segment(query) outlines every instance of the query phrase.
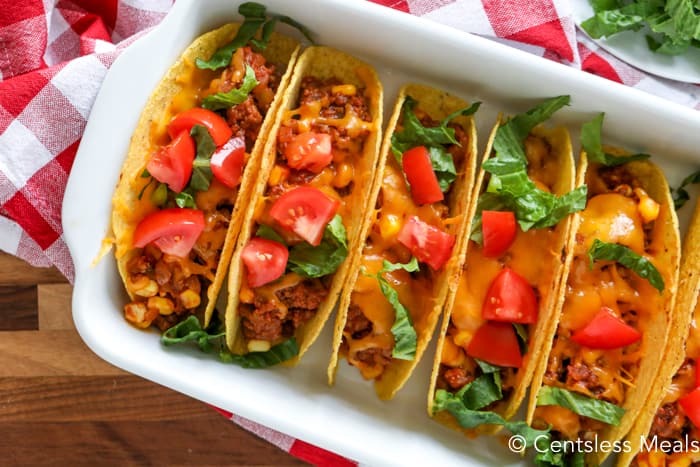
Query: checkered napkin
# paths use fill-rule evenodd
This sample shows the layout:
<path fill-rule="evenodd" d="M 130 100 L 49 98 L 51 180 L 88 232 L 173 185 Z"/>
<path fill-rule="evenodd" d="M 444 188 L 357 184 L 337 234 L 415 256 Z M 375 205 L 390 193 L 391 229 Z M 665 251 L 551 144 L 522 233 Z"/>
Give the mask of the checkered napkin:
<path fill-rule="evenodd" d="M 62 235 L 60 213 L 65 186 L 93 101 L 110 66 L 121 51 L 164 17 L 172 5 L 171 0 L 0 0 L 0 248 L 37 266 L 55 265 L 71 282 L 74 276 L 74 268 Z M 642 90 L 699 110 L 698 86 L 679 83 L 650 76 L 616 59 L 602 50 L 576 29 L 569 0 L 371 0 L 378 4 L 495 40 L 526 51 Z M 318 465 L 356 465 L 336 455 L 230 414 L 225 416 L 294 455 Z"/>

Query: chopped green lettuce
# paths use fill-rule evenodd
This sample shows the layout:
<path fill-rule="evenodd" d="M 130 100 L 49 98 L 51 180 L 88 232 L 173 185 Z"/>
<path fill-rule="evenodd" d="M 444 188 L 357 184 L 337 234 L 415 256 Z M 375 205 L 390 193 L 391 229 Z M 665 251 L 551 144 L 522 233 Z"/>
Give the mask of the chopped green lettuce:
<path fill-rule="evenodd" d="M 193 315 L 165 331 L 161 337 L 161 343 L 166 346 L 186 344 L 190 342 L 195 342 L 201 351 L 207 353 L 213 353 L 218 352 L 219 359 L 224 363 L 232 363 L 248 369 L 257 369 L 272 366 L 290 359 L 298 355 L 298 345 L 294 337 L 274 346 L 270 350 L 263 352 L 252 352 L 242 355 L 233 355 L 225 346 L 225 331 L 221 322 L 214 320 L 207 330 L 203 329 L 197 317 Z"/>
<path fill-rule="evenodd" d="M 455 136 L 455 130 L 447 126 L 453 119 L 461 115 L 472 115 L 479 109 L 480 102 L 475 103 L 470 106 L 456 111 L 446 117 L 435 127 L 424 127 L 413 111 L 418 102 L 410 96 L 406 96 L 403 106 L 403 129 L 393 134 L 391 138 L 391 148 L 400 166 L 403 153 L 416 146 L 425 146 L 428 150 L 432 166 L 437 178 L 441 191 L 447 192 L 456 178 L 457 173 L 452 156 L 446 150 L 444 145 L 457 144 L 458 142 Z"/>
<path fill-rule="evenodd" d="M 305 277 L 314 278 L 326 276 L 336 271 L 346 258 L 348 254 L 347 234 L 340 215 L 336 215 L 326 227 L 321 242 L 318 246 L 313 246 L 306 242 L 299 243 L 290 248 L 287 265 L 288 269 Z"/>
<path fill-rule="evenodd" d="M 482 239 L 481 232 L 481 211 L 487 210 L 513 211 L 523 232 L 535 228 L 543 228 L 555 225 L 571 213 L 579 211 L 585 207 L 587 190 L 585 185 L 560 196 L 543 191 L 527 176 L 527 160 L 524 148 L 524 140 L 534 127 L 550 118 L 554 112 L 570 102 L 569 96 L 559 96 L 546 100 L 523 114 L 517 115 L 498 128 L 494 140 L 493 147 L 494 155 L 483 163 L 484 170 L 490 173 L 490 179 L 486 192 L 479 196 L 477 207 L 477 214 L 473 223 L 471 239 L 480 243 Z"/>
<path fill-rule="evenodd" d="M 544 386 L 539 389 L 537 396 L 537 406 L 555 405 L 563 407 L 570 410 L 579 415 L 583 416 L 609 424 L 617 426 L 620 422 L 625 413 L 624 409 L 607 401 L 599 400 L 561 388 L 552 386 Z"/>
<path fill-rule="evenodd" d="M 650 260 L 638 254 L 629 248 L 623 245 L 608 243 L 595 239 L 588 252 L 590 267 L 592 269 L 594 260 L 605 260 L 614 261 L 631 270 L 641 277 L 647 279 L 659 292 L 663 292 L 665 286 L 663 278 L 657 269 Z"/>
<path fill-rule="evenodd" d="M 202 102 L 202 107 L 213 111 L 218 110 L 227 109 L 235 105 L 240 104 L 246 100 L 249 94 L 258 84 L 254 70 L 247 63 L 245 75 L 240 87 L 232 89 L 225 93 L 221 92 L 205 97 Z"/>
<path fill-rule="evenodd" d="M 649 154 L 636 154 L 625 156 L 618 156 L 607 153 L 603 150 L 602 141 L 602 126 L 605 113 L 601 113 L 590 121 L 582 125 L 580 138 L 582 147 L 586 152 L 589 161 L 596 162 L 606 166 L 618 166 L 632 161 L 649 159 Z"/>
<path fill-rule="evenodd" d="M 277 22 L 285 23 L 297 29 L 312 43 L 311 34 L 307 28 L 291 18 L 283 15 L 267 15 L 265 6 L 254 2 L 247 2 L 240 5 L 238 12 L 245 18 L 233 40 L 215 51 L 209 60 L 196 59 L 195 63 L 198 68 L 215 70 L 229 65 L 233 54 L 238 48 L 243 47 L 250 43 L 260 50 L 264 50 L 268 44 L 275 26 Z M 255 38 L 260 30 L 260 39 Z"/>
<path fill-rule="evenodd" d="M 617 0 L 589 0 L 594 10 L 594 15 L 581 23 L 581 27 L 593 38 L 608 37 L 628 30 L 637 31 L 646 26 L 650 32 L 646 36 L 648 48 L 655 52 L 668 55 L 677 55 L 685 53 L 691 46 L 698 47 L 700 36 L 700 16 L 697 12 L 697 3 L 690 0 L 635 0 L 622 2 Z"/>

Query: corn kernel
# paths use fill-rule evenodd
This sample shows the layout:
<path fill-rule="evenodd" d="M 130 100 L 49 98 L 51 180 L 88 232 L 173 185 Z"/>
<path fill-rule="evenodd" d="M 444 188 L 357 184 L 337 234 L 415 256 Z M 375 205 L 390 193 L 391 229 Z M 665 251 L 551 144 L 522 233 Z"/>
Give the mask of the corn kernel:
<path fill-rule="evenodd" d="M 441 363 L 454 368 L 459 367 L 463 364 L 465 359 L 465 355 L 463 349 L 455 344 L 448 336 L 444 341 L 441 357 Z"/>
<path fill-rule="evenodd" d="M 285 181 L 289 175 L 290 172 L 288 168 L 276 165 L 272 169 L 268 181 L 268 185 L 273 186 L 277 185 Z"/>
<path fill-rule="evenodd" d="M 125 319 L 134 325 L 140 328 L 146 328 L 150 326 L 153 320 L 157 316 L 157 312 L 148 309 L 145 303 L 141 302 L 133 302 L 135 303 L 130 303 L 124 306 L 124 313 Z"/>
<path fill-rule="evenodd" d="M 380 233 L 381 237 L 386 240 L 392 238 L 397 235 L 400 231 L 403 225 L 400 217 L 394 214 L 384 214 L 379 221 L 379 225 Z"/>
<path fill-rule="evenodd" d="M 253 290 L 249 287 L 245 285 L 240 286 L 239 296 L 239 300 L 243 303 L 248 303 L 252 304 L 254 302 L 254 298 L 255 298 Z"/>
<path fill-rule="evenodd" d="M 148 299 L 147 304 L 148 308 L 157 310 L 158 314 L 163 315 L 168 315 L 172 314 L 174 310 L 174 306 L 173 301 L 169 299 L 164 297 L 159 297 L 155 296 Z"/>
<path fill-rule="evenodd" d="M 201 300 L 200 295 L 192 290 L 188 289 L 180 293 L 179 297 L 184 307 L 188 309 L 196 308 L 200 304 Z"/>
<path fill-rule="evenodd" d="M 137 295 L 143 297 L 152 297 L 156 295 L 158 291 L 158 285 L 155 280 L 148 279 L 144 286 L 143 281 L 139 280 L 138 284 L 133 284 L 132 291 Z"/>
<path fill-rule="evenodd" d="M 473 336 L 473 333 L 469 331 L 459 331 L 454 337 L 454 343 L 458 346 L 465 348 L 468 346 Z"/>
<path fill-rule="evenodd" d="M 355 95 L 357 90 L 355 86 L 351 84 L 344 84 L 340 85 L 336 85 L 332 87 L 331 92 L 333 93 L 337 93 L 350 96 L 354 96 Z"/>
<path fill-rule="evenodd" d="M 271 346 L 270 342 L 263 340 L 250 340 L 247 345 L 248 351 L 251 352 L 265 352 L 270 350 Z"/>
<path fill-rule="evenodd" d="M 340 188 L 346 187 L 354 178 L 354 171 L 352 165 L 347 163 L 342 163 L 337 167 L 335 176 L 333 180 L 333 186 Z"/>
<path fill-rule="evenodd" d="M 657 202 L 647 195 L 645 191 L 640 188 L 636 188 L 634 191 L 635 195 L 639 198 L 638 210 L 645 224 L 651 222 L 657 219 L 660 210 L 660 206 Z"/>

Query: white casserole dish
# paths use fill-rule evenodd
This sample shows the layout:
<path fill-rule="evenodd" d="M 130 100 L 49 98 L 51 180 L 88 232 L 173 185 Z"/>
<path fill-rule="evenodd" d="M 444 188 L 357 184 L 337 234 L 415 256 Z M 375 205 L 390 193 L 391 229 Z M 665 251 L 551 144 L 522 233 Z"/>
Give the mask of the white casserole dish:
<path fill-rule="evenodd" d="M 296 369 L 246 370 L 222 363 L 193 349 L 162 348 L 155 333 L 139 332 L 124 321 L 121 310 L 126 298 L 112 255 L 92 265 L 109 230 L 111 198 L 135 123 L 153 88 L 184 48 L 198 35 L 225 22 L 238 21 L 237 3 L 229 0 L 178 0 L 169 15 L 156 29 L 124 51 L 111 68 L 94 105 L 70 177 L 63 204 L 63 225 L 76 270 L 73 304 L 74 319 L 80 335 L 94 352 L 114 365 L 188 395 L 358 461 L 373 465 L 513 465 L 522 461 L 495 438 L 471 440 L 428 419 L 425 406 L 435 342 L 403 390 L 390 403 L 377 400 L 371 383 L 363 381 L 356 370 L 341 362 L 335 388 L 326 386 L 326 367 L 329 359 L 332 323 L 328 323 L 322 335 Z M 476 116 L 481 149 L 498 112 L 512 113 L 526 109 L 542 98 L 566 93 L 572 95 L 572 106 L 557 113 L 558 121 L 569 125 L 575 139 L 579 125 L 601 111 L 606 112 L 605 129 L 606 141 L 656 155 L 653 160 L 663 166 L 673 186 L 700 163 L 695 151 L 700 145 L 700 113 L 635 90 L 496 43 L 364 1 L 330 0 L 307 0 L 300 2 L 265 0 L 269 11 L 289 15 L 313 30 L 318 42 L 352 53 L 376 66 L 385 87 L 385 108 L 389 111 L 400 85 L 409 81 L 425 82 L 468 99 L 485 102 Z M 693 210 L 689 205 L 680 214 Z"/>

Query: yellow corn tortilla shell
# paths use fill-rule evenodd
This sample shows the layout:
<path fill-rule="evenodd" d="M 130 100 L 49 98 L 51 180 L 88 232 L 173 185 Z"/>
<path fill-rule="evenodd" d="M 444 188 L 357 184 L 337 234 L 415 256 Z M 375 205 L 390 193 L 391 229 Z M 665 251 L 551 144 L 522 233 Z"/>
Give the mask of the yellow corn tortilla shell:
<path fill-rule="evenodd" d="M 660 204 L 660 212 L 650 236 L 651 244 L 662 247 L 650 255 L 664 280 L 665 286 L 662 296 L 663 309 L 650 317 L 643 335 L 642 350 L 643 357 L 633 386 L 629 388 L 623 408 L 625 413 L 618 426 L 606 425 L 605 429 L 598 433 L 600 441 L 618 442 L 627 434 L 640 416 L 647 403 L 649 392 L 660 368 L 665 367 L 667 363 L 663 361 L 664 353 L 659 350 L 665 348 L 670 327 L 676 320 L 673 315 L 675 297 L 677 292 L 680 254 L 680 240 L 678 223 L 669 188 L 663 172 L 653 163 L 646 161 L 632 161 L 625 165 L 626 170 L 635 178 L 650 197 Z M 542 358 L 531 386 L 539 389 L 531 391 L 527 419 L 528 424 L 532 423 L 536 407 L 537 393 L 542 384 L 547 365 L 547 358 Z M 585 182 L 589 187 L 597 182 L 596 164 L 588 165 L 585 152 L 581 153 L 581 170 L 585 172 Z M 611 452 L 586 453 L 589 462 L 602 463 Z M 542 356 L 548 356 L 557 329 L 555 325 L 546 341 L 546 346 L 542 351 Z M 606 147 L 605 152 L 622 156 L 629 154 L 619 149 Z M 577 212 L 575 224 L 578 228 L 580 216 Z M 572 237 L 575 237 L 577 229 L 572 229 Z M 562 288 L 563 293 L 566 286 L 566 279 Z"/>
<path fill-rule="evenodd" d="M 685 343 L 688 337 L 693 317 L 700 313 L 700 302 L 697 297 L 700 292 L 700 250 L 697 246 L 700 242 L 700 203 L 697 203 L 686 236 L 683 242 L 677 292 L 670 320 L 669 332 L 666 347 L 663 353 L 663 363 L 652 383 L 646 403 L 640 412 L 626 438 L 631 446 L 631 450 L 620 454 L 617 465 L 628 466 L 642 447 L 642 440 L 649 432 L 657 411 L 662 402 L 676 372 L 683 363 L 686 356 Z"/>
<path fill-rule="evenodd" d="M 142 112 L 132 137 L 128 151 L 113 198 L 112 228 L 116 247 L 115 254 L 120 275 L 126 287 L 128 278 L 126 267 L 128 263 L 140 250 L 133 247 L 133 233 L 140 220 L 158 208 L 150 201 L 150 191 L 146 189 L 140 201 L 138 196 L 147 181 L 141 174 L 153 151 L 158 147 L 157 134 L 164 134 L 166 126 L 175 113 L 196 106 L 196 93 L 188 92 L 193 86 L 208 86 L 210 80 L 221 73 L 199 70 L 194 64 L 196 58 L 208 59 L 217 49 L 232 40 L 240 25 L 231 23 L 201 35 L 188 47 L 170 68 L 151 94 Z M 255 144 L 248 159 L 231 217 L 226 238 L 214 280 L 208 287 L 206 305 L 204 313 L 204 326 L 208 325 L 226 274 L 234 245 L 245 209 L 245 200 L 253 185 L 258 170 L 260 155 L 264 146 L 264 139 L 260 138 Z M 264 136 L 271 125 L 295 61 L 299 46 L 296 40 L 274 33 L 263 54 L 269 62 L 287 64 L 287 70 L 281 80 L 277 94 L 261 127 L 260 134 Z"/>
<path fill-rule="evenodd" d="M 454 254 L 439 273 L 434 274 L 432 309 L 422 311 L 429 316 L 426 327 L 418 334 L 415 359 L 409 360 L 393 359 L 391 363 L 385 367 L 383 374 L 374 381 L 375 391 L 381 400 L 390 400 L 409 378 L 422 356 L 431 339 L 442 311 L 445 299 L 458 278 L 458 270 L 463 258 L 462 246 L 472 218 L 467 215 L 471 204 L 471 192 L 474 179 L 477 151 L 477 137 L 473 116 L 461 116 L 451 121 L 462 126 L 470 139 L 470 146 L 460 167 L 456 167 L 458 175 L 449 198 L 449 212 L 448 217 L 457 220 L 448 226 L 448 232 L 456 236 L 456 242 L 453 248 Z M 364 223 L 361 238 L 367 238 L 376 216 L 373 211 L 382 184 L 384 171 L 386 164 L 398 164 L 391 151 L 391 138 L 400 119 L 404 102 L 408 95 L 417 101 L 416 107 L 424 111 L 434 120 L 440 121 L 457 110 L 468 107 L 469 104 L 461 99 L 431 87 L 417 84 L 408 84 L 401 89 L 383 141 L 380 160 L 372 192 L 367 202 L 371 210 Z M 340 301 L 334 332 L 332 356 L 327 370 L 329 385 L 334 385 L 339 354 L 352 293 L 358 277 L 363 245 L 359 245 L 358 260 L 350 275 Z"/>
<path fill-rule="evenodd" d="M 370 206 L 366 202 L 371 190 L 378 159 L 383 115 L 382 103 L 383 89 L 375 70 L 369 65 L 350 55 L 331 47 L 308 47 L 300 56 L 287 89 L 283 96 L 277 117 L 270 131 L 263 155 L 258 180 L 251 194 L 251 205 L 246 213 L 231 264 L 228 284 L 229 294 L 225 317 L 227 344 L 232 353 L 244 354 L 248 352 L 246 343 L 240 327 L 240 318 L 238 314 L 239 293 L 245 268 L 241 258 L 242 250 L 252 236 L 257 212 L 263 201 L 263 197 L 276 157 L 277 136 L 285 111 L 296 109 L 302 78 L 312 76 L 322 79 L 337 77 L 341 82 L 363 88 L 369 100 L 369 110 L 373 121 L 372 130 L 365 141 L 361 161 L 354 166 L 356 177 L 352 195 L 346 202 L 353 208 L 350 218 L 343 221 L 347 232 L 348 256 L 334 274 L 327 296 L 311 319 L 298 328 L 295 335 L 299 348 L 298 356 L 284 363 L 288 366 L 294 366 L 317 338 L 334 307 L 357 255 L 363 221 Z"/>
<path fill-rule="evenodd" d="M 517 373 L 514 389 L 508 398 L 497 403 L 493 410 L 507 420 L 514 416 L 524 400 L 538 364 L 542 360 L 545 344 L 563 302 L 564 291 L 562 281 L 570 262 L 572 247 L 571 227 L 573 216 L 568 216 L 554 227 L 553 244 L 552 251 L 562 251 L 561 258 L 552 258 L 552 275 L 555 279 L 546 298 L 539 306 L 538 319 L 530 333 L 530 341 L 520 369 Z M 575 168 L 571 143 L 568 131 L 565 127 L 546 128 L 540 125 L 531 130 L 531 134 L 546 140 L 552 148 L 551 154 L 556 157 L 555 164 L 560 175 L 554 187 L 553 193 L 561 195 L 574 189 Z M 428 413 L 437 421 L 471 437 L 481 434 L 491 434 L 499 430 L 499 426 L 485 425 L 472 429 L 464 429 L 446 410 L 433 414 L 433 406 L 443 349 L 456 293 L 451 296 L 452 302 L 445 305 L 451 312 L 445 314 L 440 333 L 428 395 Z M 482 169 L 479 173 L 474 189 L 471 217 L 475 214 L 478 197 L 487 187 L 486 172 Z M 496 133 L 501 124 L 500 117 L 491 133 L 486 149 L 484 159 L 490 157 Z M 469 254 L 468 238 L 465 238 L 466 258 Z M 539 260 L 533 256 L 533 261 Z"/>

